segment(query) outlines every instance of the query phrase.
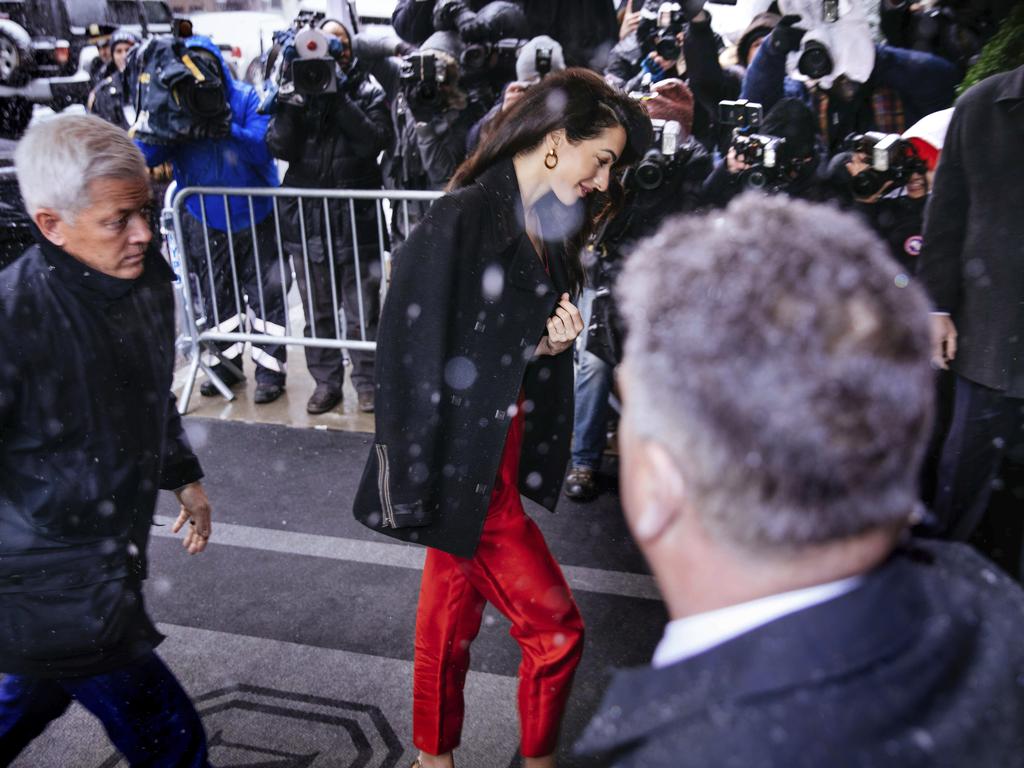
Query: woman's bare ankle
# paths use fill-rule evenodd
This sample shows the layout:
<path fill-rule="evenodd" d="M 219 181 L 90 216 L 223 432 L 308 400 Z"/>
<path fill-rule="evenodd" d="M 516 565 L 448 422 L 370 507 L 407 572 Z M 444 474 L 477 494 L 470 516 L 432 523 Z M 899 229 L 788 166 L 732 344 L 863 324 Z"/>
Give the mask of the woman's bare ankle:
<path fill-rule="evenodd" d="M 453 752 L 449 752 L 439 755 L 433 755 L 420 751 L 419 756 L 419 761 L 421 768 L 454 768 Z"/>
<path fill-rule="evenodd" d="M 556 763 L 555 754 L 553 753 L 544 757 L 526 758 L 523 759 L 523 768 L 556 768 Z"/>

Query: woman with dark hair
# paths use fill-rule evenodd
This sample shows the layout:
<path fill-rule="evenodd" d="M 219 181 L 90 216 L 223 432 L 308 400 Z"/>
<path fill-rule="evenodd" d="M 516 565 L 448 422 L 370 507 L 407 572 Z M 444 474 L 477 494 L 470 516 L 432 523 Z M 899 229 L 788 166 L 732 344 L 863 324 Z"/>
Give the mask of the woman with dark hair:
<path fill-rule="evenodd" d="M 499 119 L 489 138 L 457 170 L 446 196 L 438 200 L 396 253 L 392 281 L 379 326 L 376 436 L 355 502 L 355 517 L 380 533 L 429 546 L 422 579 L 415 642 L 413 738 L 422 768 L 453 765 L 452 751 L 460 742 L 464 705 L 462 691 L 469 664 L 469 646 L 479 630 L 483 608 L 488 601 L 509 618 L 523 654 L 519 681 L 520 749 L 528 767 L 553 766 L 559 726 L 582 648 L 583 624 L 567 584 L 536 525 L 524 513 L 519 491 L 551 510 L 556 505 L 569 453 L 573 407 L 572 345 L 584 326 L 572 301 L 585 279 L 579 253 L 593 227 L 617 197 L 618 171 L 641 156 L 650 138 L 650 123 L 641 107 L 588 70 L 570 69 L 547 76 Z"/>

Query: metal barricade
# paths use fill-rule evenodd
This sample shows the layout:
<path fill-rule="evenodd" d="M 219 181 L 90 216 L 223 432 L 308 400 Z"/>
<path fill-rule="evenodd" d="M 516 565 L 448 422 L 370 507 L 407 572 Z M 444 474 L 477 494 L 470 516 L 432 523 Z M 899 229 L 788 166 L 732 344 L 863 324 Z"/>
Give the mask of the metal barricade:
<path fill-rule="evenodd" d="M 235 399 L 231 389 L 212 368 L 217 364 L 241 378 L 241 353 L 247 343 L 255 360 L 274 370 L 278 347 L 298 346 L 355 351 L 376 351 L 376 342 L 367 336 L 367 309 L 364 300 L 364 281 L 379 278 L 379 302 L 382 307 L 387 289 L 391 231 L 408 232 L 416 217 L 409 212 L 411 203 L 422 211 L 442 193 L 429 191 L 190 187 L 169 191 L 160 222 L 170 261 L 177 275 L 183 316 L 178 342 L 179 351 L 188 359 L 188 369 L 178 406 L 181 413 L 186 412 L 200 370 L 226 399 Z M 332 327 L 317 328 L 311 264 L 326 264 L 330 286 Z M 337 294 L 339 269 L 351 270 L 358 313 Z M 376 237 L 371 242 L 359 241 L 359 223 L 367 225 L 368 203 L 372 203 Z M 290 314 L 296 303 L 301 303 L 309 336 L 293 332 Z M 301 263 L 307 295 L 289 300 L 296 265 Z M 352 339 L 344 316 L 358 320 L 358 331 Z M 350 240 L 337 227 L 348 223 Z M 288 248 L 282 235 L 283 223 L 289 231 Z M 345 254 L 336 254 L 336 248 L 344 242 Z"/>

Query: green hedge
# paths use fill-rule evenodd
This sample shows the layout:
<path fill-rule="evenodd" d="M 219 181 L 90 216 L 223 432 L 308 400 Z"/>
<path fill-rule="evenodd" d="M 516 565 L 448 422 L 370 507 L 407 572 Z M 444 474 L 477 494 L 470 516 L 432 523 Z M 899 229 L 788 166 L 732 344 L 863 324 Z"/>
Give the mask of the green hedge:
<path fill-rule="evenodd" d="M 996 35 L 985 45 L 977 62 L 970 67 L 964 79 L 957 89 L 957 95 L 961 94 L 968 88 L 991 75 L 1014 69 L 1024 64 L 1024 4 L 1018 4 L 1004 21 Z"/>

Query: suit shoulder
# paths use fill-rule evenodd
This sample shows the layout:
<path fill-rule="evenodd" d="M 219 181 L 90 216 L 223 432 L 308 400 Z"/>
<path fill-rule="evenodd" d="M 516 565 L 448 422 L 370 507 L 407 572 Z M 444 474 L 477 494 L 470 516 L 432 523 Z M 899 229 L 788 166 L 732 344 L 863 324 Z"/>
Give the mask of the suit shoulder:
<path fill-rule="evenodd" d="M 956 107 L 957 111 L 990 108 L 995 99 L 997 93 L 1006 80 L 1015 73 L 1011 72 L 998 73 L 985 78 L 964 91 L 956 101 Z"/>

